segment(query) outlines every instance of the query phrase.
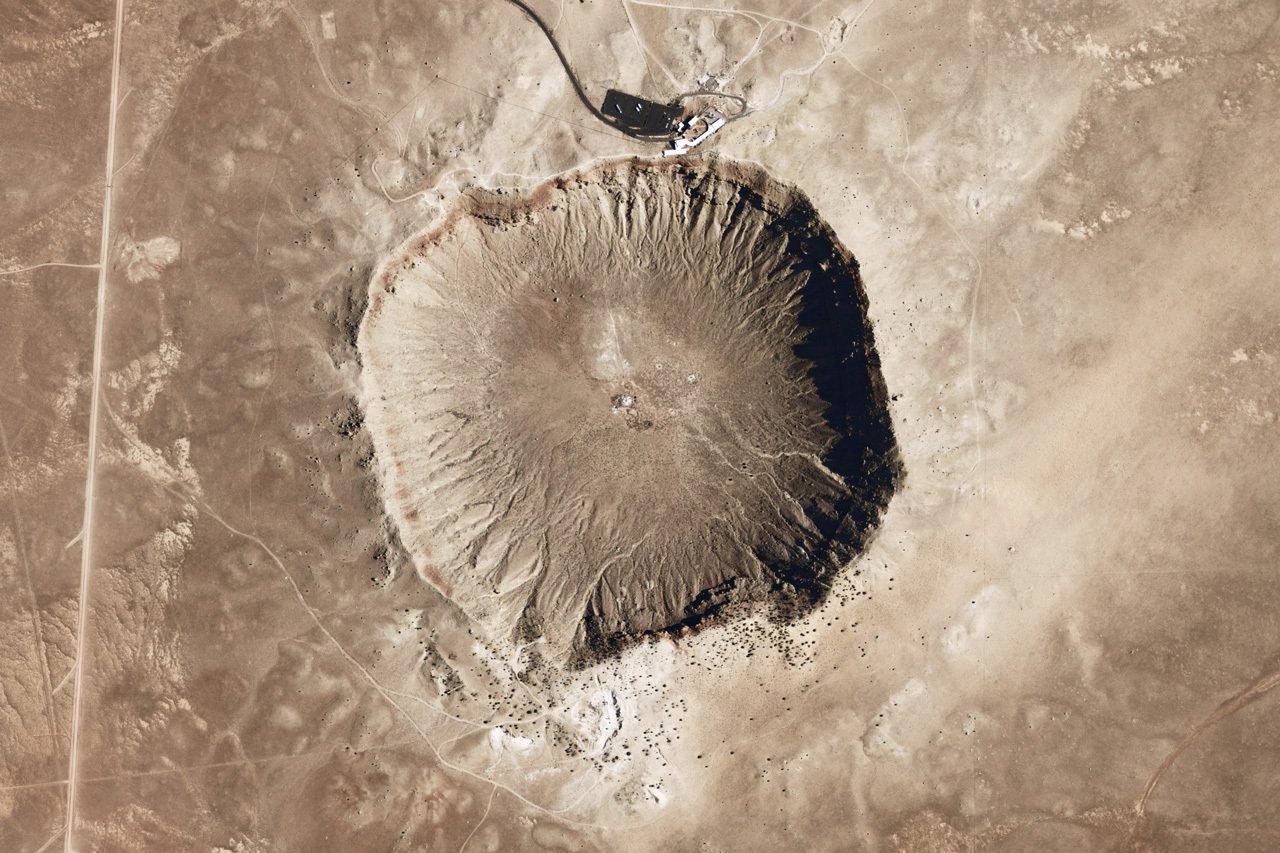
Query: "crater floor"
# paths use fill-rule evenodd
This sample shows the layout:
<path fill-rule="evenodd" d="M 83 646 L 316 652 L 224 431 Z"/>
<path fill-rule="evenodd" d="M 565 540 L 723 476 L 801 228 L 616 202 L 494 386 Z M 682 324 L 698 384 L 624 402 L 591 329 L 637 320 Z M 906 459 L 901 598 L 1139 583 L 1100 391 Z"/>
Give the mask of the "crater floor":
<path fill-rule="evenodd" d="M 857 264 L 801 193 L 754 167 L 717 159 L 694 165 L 625 158 L 560 176 L 523 195 L 489 193 L 465 195 L 439 227 L 406 243 L 376 272 L 358 342 L 364 367 L 363 400 L 390 510 L 421 575 L 483 625 L 491 637 L 545 642 L 554 656 L 581 659 L 607 653 L 641 636 L 688 626 L 735 605 L 770 600 L 801 609 L 820 601 L 833 575 L 856 556 L 884 512 L 901 472 Z"/>

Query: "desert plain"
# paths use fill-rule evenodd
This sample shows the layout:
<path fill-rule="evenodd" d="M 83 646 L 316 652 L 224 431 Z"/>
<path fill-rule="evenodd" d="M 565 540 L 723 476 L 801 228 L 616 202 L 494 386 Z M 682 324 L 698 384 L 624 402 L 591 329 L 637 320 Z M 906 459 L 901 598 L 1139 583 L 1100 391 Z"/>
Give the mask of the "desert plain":
<path fill-rule="evenodd" d="M 402 2 L 4 0 L 0 19 L 0 851 L 50 851 L 1266 851 L 1279 847 L 1280 681 L 1280 286 L 1280 5 L 1272 0 L 1045 2 L 530 0 L 595 102 L 610 89 L 725 111 L 733 119 L 697 149 L 664 159 L 662 143 L 623 135 L 584 107 L 544 33 L 507 0 Z M 845 349 L 809 347 L 820 325 Z M 828 303 L 808 294 L 829 273 Z"/>

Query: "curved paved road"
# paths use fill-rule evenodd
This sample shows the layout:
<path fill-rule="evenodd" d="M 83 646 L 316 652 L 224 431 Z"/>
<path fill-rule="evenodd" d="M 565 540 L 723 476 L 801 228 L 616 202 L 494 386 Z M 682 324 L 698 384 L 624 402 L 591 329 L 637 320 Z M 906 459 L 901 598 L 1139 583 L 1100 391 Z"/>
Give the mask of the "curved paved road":
<path fill-rule="evenodd" d="M 576 94 L 585 107 L 598 119 L 624 135 L 637 139 L 651 141 L 665 141 L 673 138 L 675 133 L 649 134 L 635 131 L 617 123 L 597 107 L 587 94 L 571 65 L 568 58 L 558 43 L 551 28 L 529 5 L 521 0 L 508 0 L 508 2 L 517 7 L 539 27 L 550 43 L 566 73 Z"/>

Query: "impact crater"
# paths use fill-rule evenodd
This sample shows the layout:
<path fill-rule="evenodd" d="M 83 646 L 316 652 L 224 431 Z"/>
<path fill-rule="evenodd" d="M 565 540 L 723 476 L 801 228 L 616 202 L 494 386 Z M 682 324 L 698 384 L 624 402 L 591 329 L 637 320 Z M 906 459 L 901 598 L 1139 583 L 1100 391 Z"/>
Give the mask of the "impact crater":
<path fill-rule="evenodd" d="M 546 181 L 527 194 L 476 190 L 461 197 L 439 226 L 408 241 L 376 271 L 359 335 L 365 416 L 377 453 L 385 500 L 420 574 L 498 640 L 541 641 L 556 658 L 578 663 L 610 653 L 646 635 L 677 630 L 769 600 L 800 612 L 822 600 L 834 576 L 859 554 L 876 528 L 902 474 L 858 265 L 801 192 L 753 166 L 721 159 L 686 161 L 628 159 L 605 162 Z"/>

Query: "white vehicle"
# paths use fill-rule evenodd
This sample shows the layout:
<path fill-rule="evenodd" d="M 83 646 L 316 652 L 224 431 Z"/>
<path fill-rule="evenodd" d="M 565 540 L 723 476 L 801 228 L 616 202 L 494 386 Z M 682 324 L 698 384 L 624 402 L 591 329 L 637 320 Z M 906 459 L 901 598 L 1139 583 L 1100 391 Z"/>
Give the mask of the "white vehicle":
<path fill-rule="evenodd" d="M 714 109 L 709 109 L 704 112 L 682 120 L 677 126 L 677 136 L 672 141 L 670 147 L 663 151 L 664 156 L 674 156 L 686 153 L 699 145 L 723 127 L 727 122 L 723 114 Z"/>

